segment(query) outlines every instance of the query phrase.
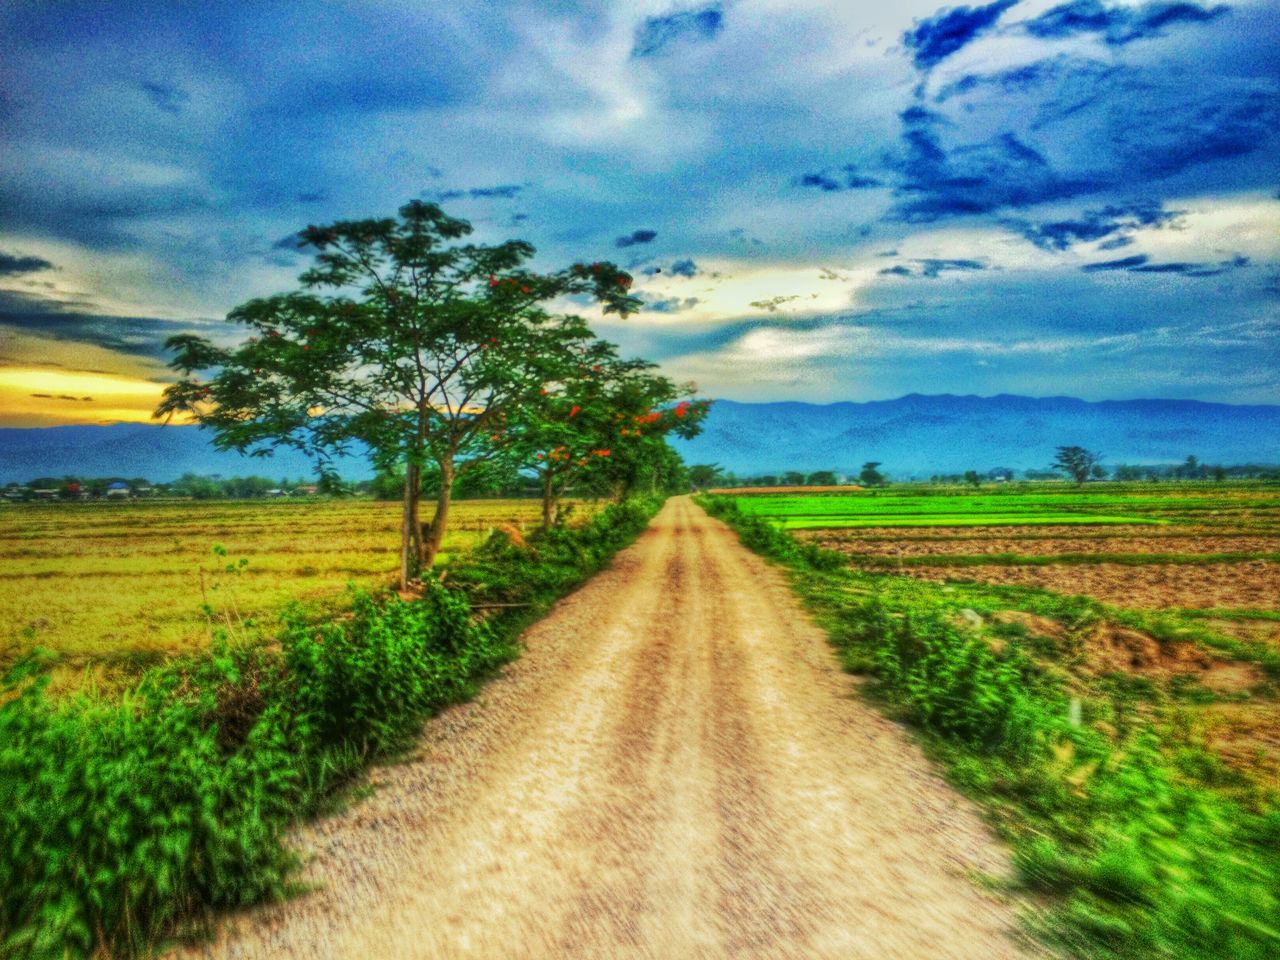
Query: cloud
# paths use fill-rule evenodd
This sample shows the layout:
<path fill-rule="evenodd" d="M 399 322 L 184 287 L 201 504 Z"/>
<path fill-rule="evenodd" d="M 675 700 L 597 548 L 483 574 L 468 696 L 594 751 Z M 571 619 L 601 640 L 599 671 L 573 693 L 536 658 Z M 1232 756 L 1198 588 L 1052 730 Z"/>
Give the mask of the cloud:
<path fill-rule="evenodd" d="M 1218 276 L 1231 270 L 1243 268 L 1250 264 L 1250 258 L 1238 254 L 1231 258 L 1214 263 L 1174 262 L 1158 263 L 1152 264 L 1148 255 L 1140 254 L 1124 258 L 1085 265 L 1080 269 L 1086 272 L 1112 271 L 1121 270 L 1133 273 L 1156 274 L 1171 274 L 1197 278 Z"/>
<path fill-rule="evenodd" d="M 0 251 L 0 276 L 15 275 L 54 269 L 54 264 L 47 260 L 38 256 L 10 254 Z"/>
<path fill-rule="evenodd" d="M 525 187 L 521 184 L 504 184 L 490 187 L 479 187 L 464 189 L 454 189 L 436 192 L 436 196 L 441 202 L 466 197 L 474 199 L 490 199 L 494 198 L 509 199 L 516 197 Z"/>
<path fill-rule="evenodd" d="M 89 305 L 81 301 L 43 297 L 12 290 L 0 290 L 0 330 L 36 334 L 46 338 L 91 345 L 136 358 L 170 359 L 162 344 L 168 336 L 181 332 L 199 331 L 202 335 L 225 339 L 229 326 L 223 321 L 176 321 L 151 317 L 117 316 L 93 312 Z"/>
<path fill-rule="evenodd" d="M 902 37 L 904 45 L 913 52 L 913 61 L 918 69 L 928 70 L 967 45 L 978 36 L 992 27 L 1004 12 L 1016 4 L 1019 0 L 997 0 L 989 5 L 977 7 L 961 7 L 946 9 L 932 17 L 917 21 Z"/>
<path fill-rule="evenodd" d="M 895 190 L 899 198 L 891 218 L 919 224 L 951 216 L 987 213 L 1006 207 L 1022 208 L 1053 200 L 1061 200 L 1099 188 L 1096 177 L 1063 177 L 1052 169 L 1044 155 L 1011 132 L 1002 133 L 988 140 L 947 151 L 942 144 L 940 130 L 950 122 L 939 114 L 917 105 L 901 112 L 905 153 L 893 161 L 903 178 Z"/>
<path fill-rule="evenodd" d="M 1017 230 L 1032 243 L 1041 249 L 1049 251 L 1065 251 L 1076 243 L 1097 241 L 1119 234 L 1129 234 L 1141 228 L 1160 228 L 1177 223 L 1185 211 L 1165 210 L 1159 202 L 1145 201 L 1126 205 L 1109 205 L 1104 208 L 1084 211 L 1079 218 L 1034 224 L 1023 221 L 1006 221 L 1007 225 Z M 1115 246 L 1102 245 L 1101 249 L 1111 249 L 1128 244 L 1132 240 L 1125 235 L 1111 241 Z"/>
<path fill-rule="evenodd" d="M 940 87 L 933 99 L 939 105 L 957 96 L 971 94 L 985 87 L 995 88 L 1001 95 L 1025 95 L 1052 84 L 1060 84 L 1068 80 L 1078 83 L 1096 84 L 1125 70 L 1123 66 L 1062 54 L 1051 58 L 1047 58 L 988 74 L 967 74 Z"/>
<path fill-rule="evenodd" d="M 854 165 L 845 165 L 841 170 L 841 175 L 834 175 L 824 172 L 803 174 L 794 181 L 795 185 L 802 187 L 815 187 L 827 192 L 833 192 L 842 190 L 865 189 L 884 185 L 879 179 L 862 175 Z"/>
<path fill-rule="evenodd" d="M 724 18 L 721 5 L 717 3 L 699 10 L 674 12 L 663 16 L 649 17 L 637 28 L 631 56 L 637 58 L 653 56 L 675 42 L 705 42 L 714 39 L 724 27 Z"/>
<path fill-rule="evenodd" d="M 1224 166 L 1223 162 L 1266 151 L 1280 134 L 1280 74 L 1230 80 L 1210 75 L 1191 85 L 1180 74 L 1123 64 L 1104 65 L 1072 57 L 1060 57 L 986 75 L 970 75 L 942 89 L 938 102 L 961 101 L 945 113 L 919 102 L 901 112 L 901 144 L 884 159 L 897 176 L 889 219 L 921 224 L 959 216 L 974 216 L 1112 191 L 1131 195 L 1140 183 L 1145 194 L 1157 191 L 1153 182 L 1182 176 L 1182 189 L 1256 188 L 1263 173 L 1260 164 Z"/>
<path fill-rule="evenodd" d="M 988 269 L 984 263 L 970 259 L 924 258 L 910 261 L 915 267 L 899 264 L 876 271 L 880 275 L 891 276 L 914 277 L 929 279 L 937 279 L 943 272 L 968 272 Z"/>
<path fill-rule="evenodd" d="M 626 236 L 618 237 L 615 241 L 615 246 L 619 248 L 624 248 L 639 244 L 646 244 L 654 240 L 657 235 L 656 231 L 649 229 L 639 229 Z"/>
<path fill-rule="evenodd" d="M 1049 10 L 1024 25 L 1027 32 L 1040 39 L 1055 39 L 1085 33 L 1099 34 L 1107 45 L 1118 46 L 1161 35 L 1165 28 L 1181 24 L 1206 23 L 1224 15 L 1231 9 L 1225 5 L 1206 7 L 1187 2 L 1151 2 L 1135 7 L 1118 6 L 1109 8 L 1098 0 L 1074 0 Z"/>
<path fill-rule="evenodd" d="M 787 295 L 785 296 L 775 296 L 761 300 L 751 301 L 749 306 L 769 312 L 777 312 L 780 307 L 795 300 L 800 299 L 799 295 Z"/>
<path fill-rule="evenodd" d="M 180 88 L 174 85 L 152 81 L 142 81 L 138 85 L 156 107 L 162 111 L 175 115 L 179 114 L 190 99 L 190 95 Z"/>
<path fill-rule="evenodd" d="M 1146 264 L 1149 259 L 1148 255 L 1140 254 L 1123 258 L 1093 263 L 1085 265 L 1080 268 L 1084 272 L 1096 272 L 1120 270 L 1127 270 Z"/>
<path fill-rule="evenodd" d="M 643 310 L 660 313 L 675 313 L 690 309 L 702 302 L 696 296 L 686 298 L 668 298 L 649 302 L 645 304 Z"/>
<path fill-rule="evenodd" d="M 668 272 L 673 275 L 689 278 L 695 276 L 698 271 L 695 262 L 691 259 L 688 258 L 675 261 L 670 267 Z"/>

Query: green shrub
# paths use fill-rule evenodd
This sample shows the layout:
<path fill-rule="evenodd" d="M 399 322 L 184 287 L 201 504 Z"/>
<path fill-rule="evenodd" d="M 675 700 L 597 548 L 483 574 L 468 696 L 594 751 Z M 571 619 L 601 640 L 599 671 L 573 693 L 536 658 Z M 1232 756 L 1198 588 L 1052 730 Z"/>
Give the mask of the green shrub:
<path fill-rule="evenodd" d="M 712 498 L 704 505 L 737 528 L 744 544 L 797 570 L 795 582 L 826 628 L 846 667 L 875 676 L 877 693 L 925 730 L 958 784 L 988 803 L 1014 845 L 1015 861 L 1025 886 L 1049 898 L 1056 910 L 1032 920 L 1042 934 L 1079 958 L 1114 960 L 1152 958 L 1260 960 L 1280 956 L 1280 814 L 1273 795 L 1246 805 L 1214 789 L 1231 779 L 1218 759 L 1159 726 L 1156 718 L 1135 711 L 1136 694 L 1152 697 L 1130 678 L 1098 681 L 1099 700 L 1082 703 L 1083 725 L 1070 726 L 1061 683 L 1041 674 L 1022 650 L 1048 656 L 1059 651 L 1017 626 L 960 627 L 953 618 L 960 607 L 999 597 L 1001 607 L 1020 597 L 1024 607 L 1080 628 L 1100 615 L 1096 603 L 1014 588 L 937 587 L 902 578 L 858 573 L 812 561 L 808 552 L 785 533 L 745 514 L 729 499 Z M 1086 724 L 1101 715 L 1117 722 L 1107 736 Z"/>
<path fill-rule="evenodd" d="M 63 700 L 45 696 L 44 658 L 35 653 L 10 671 L 0 705 L 0 957 L 55 958 L 141 954 L 178 920 L 283 895 L 297 862 L 283 841 L 287 830 L 372 758 L 402 746 L 431 712 L 469 696 L 478 680 L 515 654 L 515 636 L 526 615 L 481 619 L 474 615 L 468 586 L 483 596 L 491 588 L 528 598 L 538 609 L 591 574 L 643 529 L 660 501 L 609 506 L 581 530 L 551 530 L 527 552 L 493 541 L 472 560 L 458 564 L 448 587 L 432 581 L 419 601 L 355 593 L 348 619 L 311 624 L 298 608 L 287 613 L 279 633 L 280 652 L 216 643 L 209 653 L 152 668 L 133 691 L 114 701 L 88 695 Z"/>
<path fill-rule="evenodd" d="M 1057 725 L 1033 692 L 1039 683 L 1030 662 L 1013 648 L 998 657 L 982 637 L 954 625 L 942 615 L 921 610 L 890 615 L 878 600 L 872 600 L 851 611 L 860 628 L 849 633 L 870 650 L 877 676 L 891 698 L 922 726 L 987 750 L 1024 756 Z"/>

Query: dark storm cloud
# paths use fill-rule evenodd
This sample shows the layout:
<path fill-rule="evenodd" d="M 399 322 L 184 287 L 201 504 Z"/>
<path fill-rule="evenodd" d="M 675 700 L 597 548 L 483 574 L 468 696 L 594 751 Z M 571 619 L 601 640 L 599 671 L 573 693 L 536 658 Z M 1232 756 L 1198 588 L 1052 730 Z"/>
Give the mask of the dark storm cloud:
<path fill-rule="evenodd" d="M 700 303 L 700 299 L 695 297 L 687 298 L 667 298 L 646 303 L 642 309 L 650 312 L 663 313 L 675 313 L 692 308 Z"/>
<path fill-rule="evenodd" d="M 0 182 L 0 228 L 16 228 L 48 233 L 83 244 L 91 248 L 128 249 L 143 246 L 134 229 L 138 224 L 152 218 L 193 215 L 211 209 L 210 195 L 203 189 L 179 185 L 153 186 L 123 182 L 101 183 L 87 179 L 53 190 L 31 171 L 15 169 L 7 182 Z"/>
<path fill-rule="evenodd" d="M 1262 151 L 1280 134 L 1280 83 L 1259 79 L 1236 83 L 1208 80 L 1191 84 L 1154 72 L 1059 58 L 1015 71 L 971 77 L 944 90 L 939 99 L 964 98 L 963 113 L 950 115 L 916 104 L 901 112 L 901 147 L 886 160 L 898 175 L 890 218 L 919 223 L 957 216 L 972 216 L 1112 191 L 1132 192 L 1133 185 L 1179 177 L 1198 177 L 1197 187 L 1222 190 L 1224 173 L 1246 186 L 1263 172 L 1259 165 L 1224 170 L 1220 164 Z M 1005 115 L 1024 108 L 1031 123 L 965 143 L 966 129 L 990 129 L 967 118 L 978 109 Z M 993 96 L 976 97 L 985 88 L 993 88 Z"/>
<path fill-rule="evenodd" d="M 998 0 L 986 6 L 945 9 L 933 17 L 918 21 L 902 37 L 904 45 L 911 50 L 915 66 L 926 71 L 964 47 L 981 34 L 992 27 L 1004 12 L 1016 4 L 1019 0 Z"/>
<path fill-rule="evenodd" d="M 966 272 L 986 270 L 987 266 L 982 262 L 970 259 L 925 258 L 910 261 L 915 267 L 899 264 L 877 271 L 881 275 L 937 279 L 943 272 Z"/>
<path fill-rule="evenodd" d="M 1107 6 L 1097 0 L 1076 0 L 1051 9 L 1025 24 L 1025 29 L 1033 36 L 1044 39 L 1060 38 L 1085 33 L 1099 34 L 1107 45 L 1118 46 L 1160 35 L 1170 26 L 1210 22 L 1226 14 L 1230 8 L 1225 5 L 1208 7 L 1186 2 L 1152 2 L 1137 7 Z"/>
<path fill-rule="evenodd" d="M 1085 265 L 1080 269 L 1085 272 L 1114 271 L 1121 270 L 1133 273 L 1152 274 L 1167 274 L 1198 278 L 1218 276 L 1232 270 L 1240 269 L 1250 265 L 1250 258 L 1237 254 L 1231 258 L 1214 263 L 1194 262 L 1181 262 L 1151 263 L 1148 255 L 1136 255 L 1124 258 Z"/>
<path fill-rule="evenodd" d="M 674 12 L 663 16 L 647 18 L 637 29 L 631 55 L 634 59 L 655 55 L 671 44 L 677 42 L 703 42 L 711 40 L 724 28 L 724 15 L 720 4 L 714 4 L 699 10 Z"/>
<path fill-rule="evenodd" d="M 1141 273 L 1150 273 L 1173 274 L 1191 277 L 1211 277 L 1220 275 L 1229 271 L 1249 266 L 1250 258 L 1237 254 L 1232 258 L 1214 263 L 1177 262 L 1158 264 L 1146 264 L 1134 267 L 1130 272 Z"/>
<path fill-rule="evenodd" d="M 174 85 L 152 81 L 144 81 L 139 83 L 139 87 L 157 108 L 164 112 L 174 115 L 179 114 L 190 99 L 189 95 L 180 88 Z"/>
<path fill-rule="evenodd" d="M 1084 272 L 1096 272 L 1122 270 L 1127 270 L 1144 265 L 1148 262 L 1149 258 L 1145 253 L 1122 258 L 1088 264 L 1079 268 Z"/>
<path fill-rule="evenodd" d="M 1049 251 L 1064 251 L 1079 242 L 1092 242 L 1145 227 L 1162 227 L 1176 223 L 1186 211 L 1166 210 L 1159 203 L 1148 201 L 1126 205 L 1109 205 L 1100 209 L 1085 211 L 1077 218 L 1035 224 L 1022 221 L 1007 221 L 1007 225 L 1017 230 L 1036 246 Z M 1119 247 L 1131 242 L 1127 237 L 1117 237 Z"/>
<path fill-rule="evenodd" d="M 626 236 L 618 237 L 615 241 L 615 246 L 619 248 L 624 248 L 633 246 L 639 244 L 646 244 L 654 240 L 657 235 L 656 231 L 649 229 L 639 229 Z"/>
<path fill-rule="evenodd" d="M 104 315 L 93 311 L 92 305 L 79 300 L 42 297 L 11 290 L 0 290 L 0 329 L 8 328 L 66 341 L 88 343 L 131 356 L 167 360 L 169 356 L 163 345 L 165 338 L 180 332 L 198 331 L 204 335 L 225 333 L 227 326 L 223 321 L 176 321 L 157 318 Z"/>
<path fill-rule="evenodd" d="M 0 276 L 15 275 L 54 269 L 54 264 L 43 258 L 37 256 L 8 254 L 0 250 Z"/>
<path fill-rule="evenodd" d="M 967 74 L 940 87 L 933 99 L 939 104 L 958 96 L 973 93 L 983 88 L 993 88 L 1003 95 L 1031 93 L 1049 84 L 1059 84 L 1068 79 L 1080 83 L 1096 84 L 1125 71 L 1123 67 L 1064 54 L 988 74 Z"/>
<path fill-rule="evenodd" d="M 826 192 L 847 190 L 865 189 L 884 185 L 881 180 L 861 174 L 855 165 L 845 165 L 839 174 L 832 174 L 825 172 L 803 174 L 795 179 L 795 185 L 802 187 L 815 187 Z"/>
<path fill-rule="evenodd" d="M 480 187 L 465 189 L 456 189 L 437 192 L 436 196 L 441 202 L 466 197 L 474 199 L 511 199 L 517 196 L 525 187 L 521 184 L 505 184 L 489 187 Z"/>
<path fill-rule="evenodd" d="M 902 112 L 904 152 L 894 163 L 902 177 L 897 189 L 900 200 L 890 217 L 914 223 L 929 222 L 952 216 L 988 213 L 1004 207 L 1022 208 L 1049 201 L 1066 199 L 1099 188 L 1099 180 L 1090 176 L 1064 177 L 1052 169 L 1044 155 L 1009 131 L 988 140 L 951 149 L 944 149 L 940 130 L 950 123 L 945 117 L 917 105 Z"/>
<path fill-rule="evenodd" d="M 271 249 L 276 250 L 298 251 L 304 247 L 305 243 L 302 238 L 300 233 L 293 232 L 286 235 L 273 243 Z"/>

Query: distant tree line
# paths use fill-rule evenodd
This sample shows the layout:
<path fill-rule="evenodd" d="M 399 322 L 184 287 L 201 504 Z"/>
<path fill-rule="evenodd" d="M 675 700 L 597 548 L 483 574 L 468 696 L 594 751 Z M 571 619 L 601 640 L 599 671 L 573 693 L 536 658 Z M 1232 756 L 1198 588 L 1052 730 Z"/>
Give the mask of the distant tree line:
<path fill-rule="evenodd" d="M 698 464 L 688 467 L 688 477 L 691 485 L 699 489 L 710 487 L 738 488 L 745 487 L 811 487 L 849 485 L 882 486 L 888 482 L 888 478 L 879 472 L 880 461 L 868 461 L 857 475 L 849 475 L 831 470 L 821 470 L 808 473 L 793 471 L 776 474 L 765 474 L 740 476 L 715 464 Z"/>

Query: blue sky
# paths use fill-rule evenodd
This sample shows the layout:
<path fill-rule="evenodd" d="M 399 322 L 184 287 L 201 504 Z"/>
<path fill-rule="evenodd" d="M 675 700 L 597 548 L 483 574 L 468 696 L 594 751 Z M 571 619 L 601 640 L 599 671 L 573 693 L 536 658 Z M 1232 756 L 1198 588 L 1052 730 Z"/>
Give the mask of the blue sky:
<path fill-rule="evenodd" d="M 309 223 L 390 213 L 411 197 L 434 199 L 475 224 L 480 240 L 525 237 L 539 248 L 539 268 L 611 257 L 634 271 L 648 308 L 628 321 L 598 319 L 597 331 L 712 395 L 738 399 L 869 400 L 912 392 L 1190 398 L 1239 403 L 1280 403 L 1280 1 L 1222 3 L 998 0 L 969 6 L 741 0 L 710 4 L 532 2 L 528 3 L 0 2 L 0 426 L 143 418 L 167 374 L 160 343 L 179 329 L 226 337 L 225 311 L 250 297 L 289 289 L 307 261 L 282 240 Z"/>

